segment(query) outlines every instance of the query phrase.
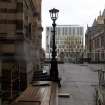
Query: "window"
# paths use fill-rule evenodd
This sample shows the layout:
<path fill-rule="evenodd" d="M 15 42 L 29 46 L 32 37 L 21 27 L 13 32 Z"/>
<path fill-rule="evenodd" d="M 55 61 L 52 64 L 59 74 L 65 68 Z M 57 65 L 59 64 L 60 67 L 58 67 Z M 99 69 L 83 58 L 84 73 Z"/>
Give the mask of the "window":
<path fill-rule="evenodd" d="M 23 12 L 23 3 L 21 2 L 17 2 L 17 12 L 21 12 L 19 13 Z"/>
<path fill-rule="evenodd" d="M 105 41 L 104 36 L 103 34 L 101 37 L 101 47 L 103 47 L 105 42 L 103 41 Z"/>
<path fill-rule="evenodd" d="M 73 35 L 75 35 L 75 28 L 73 28 Z"/>
<path fill-rule="evenodd" d="M 81 26 L 80 31 L 80 35 L 83 35 L 83 30 Z"/>
<path fill-rule="evenodd" d="M 66 34 L 64 33 L 65 31 L 63 26 L 63 28 L 62 31 L 63 29 L 62 35 Z"/>
<path fill-rule="evenodd" d="M 67 27 L 65 27 L 65 35 L 67 35 Z"/>
<path fill-rule="evenodd" d="M 60 35 L 60 28 L 58 26 L 58 35 Z"/>
<path fill-rule="evenodd" d="M 79 28 L 77 28 L 77 33 L 79 36 Z"/>
<path fill-rule="evenodd" d="M 17 20 L 16 25 L 16 30 L 18 31 L 22 31 L 23 29 L 23 22 L 19 20 Z"/>
<path fill-rule="evenodd" d="M 26 33 L 26 37 L 30 39 L 31 39 L 31 23 L 30 23 L 26 26 L 25 27 Z"/>

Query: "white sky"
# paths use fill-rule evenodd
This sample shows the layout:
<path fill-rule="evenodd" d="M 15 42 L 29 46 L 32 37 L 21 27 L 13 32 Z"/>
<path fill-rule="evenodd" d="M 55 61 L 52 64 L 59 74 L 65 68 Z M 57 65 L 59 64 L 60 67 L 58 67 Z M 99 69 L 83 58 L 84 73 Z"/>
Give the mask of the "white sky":
<path fill-rule="evenodd" d="M 90 27 L 91 26 L 94 20 L 99 14 L 100 10 L 102 13 L 105 7 L 105 0 L 42 0 L 42 25 L 44 29 L 42 36 L 42 46 L 45 50 L 45 43 L 46 45 L 45 36 L 46 38 L 45 28 L 46 26 L 50 26 L 52 25 L 52 21 L 50 17 L 49 10 L 53 8 L 59 9 L 59 16 L 56 22 L 56 23 L 60 25 L 61 24 L 65 24 L 69 25 L 74 24 L 83 26 L 85 29 L 86 30 L 87 23 Z"/>

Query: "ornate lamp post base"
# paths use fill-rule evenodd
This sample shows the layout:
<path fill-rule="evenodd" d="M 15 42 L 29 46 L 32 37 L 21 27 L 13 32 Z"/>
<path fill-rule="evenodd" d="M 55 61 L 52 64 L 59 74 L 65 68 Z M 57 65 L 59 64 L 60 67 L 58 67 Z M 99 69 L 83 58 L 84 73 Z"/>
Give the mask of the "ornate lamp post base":
<path fill-rule="evenodd" d="M 50 75 L 50 79 L 54 81 L 57 81 L 58 79 L 58 70 L 57 61 L 56 60 L 52 60 L 51 63 Z"/>
<path fill-rule="evenodd" d="M 52 60 L 51 63 L 50 76 L 50 80 L 56 82 L 58 85 L 58 87 L 61 87 L 60 80 L 61 80 L 58 76 L 58 65 L 56 59 L 54 60 Z"/>

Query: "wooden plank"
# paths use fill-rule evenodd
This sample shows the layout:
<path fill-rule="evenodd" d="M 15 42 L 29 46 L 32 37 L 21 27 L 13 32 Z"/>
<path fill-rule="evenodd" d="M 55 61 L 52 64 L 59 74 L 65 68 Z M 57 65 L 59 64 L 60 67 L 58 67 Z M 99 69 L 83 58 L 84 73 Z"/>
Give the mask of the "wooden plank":
<path fill-rule="evenodd" d="M 40 103 L 36 102 L 18 102 L 11 104 L 12 105 L 40 105 Z"/>
<path fill-rule="evenodd" d="M 37 93 L 35 95 L 35 99 L 36 99 L 40 101 L 42 101 L 44 92 L 45 92 L 45 87 L 39 87 L 39 89 Z"/>
<path fill-rule="evenodd" d="M 35 100 L 37 99 L 34 99 L 33 93 L 36 94 L 38 92 L 39 88 L 38 87 L 34 87 L 34 88 L 31 86 L 27 88 L 22 94 L 23 95 L 20 95 L 16 100 L 16 101 L 20 101 L 24 100 L 22 101 L 29 100 L 27 101 L 32 100 L 30 101 Z"/>
<path fill-rule="evenodd" d="M 51 87 L 47 87 L 45 90 L 47 91 L 43 94 L 43 99 L 41 103 L 41 105 L 50 105 L 50 101 L 51 93 Z"/>
<path fill-rule="evenodd" d="M 32 85 L 33 86 L 50 86 L 51 84 L 51 82 L 49 81 L 35 81 L 37 82 L 33 82 Z"/>
<path fill-rule="evenodd" d="M 19 102 L 22 101 L 20 102 L 25 101 L 32 101 L 41 102 L 46 96 L 47 93 L 48 95 L 51 89 L 51 86 L 47 86 L 46 88 L 46 86 L 44 87 L 40 86 L 42 87 L 38 86 L 40 87 L 35 87 L 31 86 L 29 87 L 24 91 L 26 92 L 22 92 L 24 93 L 15 101 Z M 50 97 L 50 96 L 49 95 L 49 97 Z"/>
<path fill-rule="evenodd" d="M 57 97 L 57 87 L 58 87 L 56 83 L 54 82 L 52 82 L 51 91 L 50 104 L 48 105 L 57 105 L 57 100 L 58 102 Z"/>
<path fill-rule="evenodd" d="M 34 105 L 56 105 L 56 95 L 57 97 L 56 92 L 57 84 L 53 82 L 49 82 L 50 84 L 50 86 L 31 86 L 33 85 L 28 86 L 28 87 L 22 94 L 22 95 L 17 98 L 15 102 L 17 104 L 12 104 L 15 105 L 31 105 L 29 104 Z"/>

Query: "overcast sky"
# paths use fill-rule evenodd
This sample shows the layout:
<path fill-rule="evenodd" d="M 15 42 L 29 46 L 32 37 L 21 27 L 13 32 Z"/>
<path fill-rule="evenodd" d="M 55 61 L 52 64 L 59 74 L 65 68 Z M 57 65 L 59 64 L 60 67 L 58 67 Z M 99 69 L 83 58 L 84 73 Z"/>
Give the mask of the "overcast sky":
<path fill-rule="evenodd" d="M 105 0 L 42 0 L 42 25 L 44 28 L 42 39 L 42 46 L 45 50 L 45 27 L 47 26 L 51 26 L 52 22 L 52 21 L 49 14 L 49 10 L 53 8 L 59 9 L 59 16 L 56 22 L 56 23 L 60 25 L 60 24 L 65 25 L 70 25 L 74 24 L 83 26 L 85 29 L 86 30 L 87 23 L 90 27 L 91 26 L 95 18 L 99 15 L 100 11 L 103 12 L 103 11 L 105 7 Z"/>

